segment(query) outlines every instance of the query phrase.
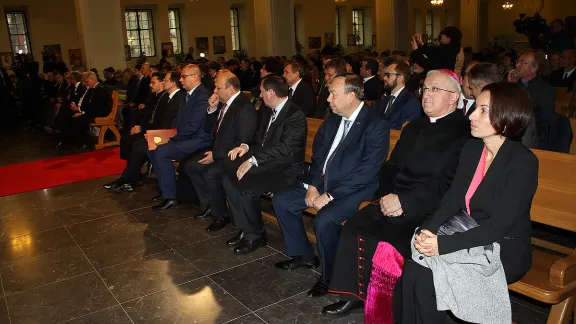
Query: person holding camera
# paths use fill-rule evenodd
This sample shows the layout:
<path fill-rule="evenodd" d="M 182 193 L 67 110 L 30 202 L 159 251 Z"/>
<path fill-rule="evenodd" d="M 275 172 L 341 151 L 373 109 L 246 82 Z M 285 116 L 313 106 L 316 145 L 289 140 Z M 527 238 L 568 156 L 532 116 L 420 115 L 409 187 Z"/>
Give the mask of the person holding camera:
<path fill-rule="evenodd" d="M 461 42 L 462 34 L 460 30 L 453 26 L 448 26 L 441 31 L 440 36 L 440 45 L 435 47 L 429 45 L 424 43 L 420 34 L 415 34 L 412 38 L 411 44 L 414 51 L 411 54 L 412 60 L 424 68 L 426 72 L 432 70 L 443 69 L 454 70 L 456 62 L 456 59 L 461 49 Z"/>

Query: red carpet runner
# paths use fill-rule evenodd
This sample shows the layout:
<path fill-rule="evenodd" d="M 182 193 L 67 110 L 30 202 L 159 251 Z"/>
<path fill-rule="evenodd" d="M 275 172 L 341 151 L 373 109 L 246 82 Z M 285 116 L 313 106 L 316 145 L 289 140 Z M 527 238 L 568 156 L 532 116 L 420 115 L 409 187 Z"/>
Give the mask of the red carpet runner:
<path fill-rule="evenodd" d="M 113 148 L 72 155 L 0 167 L 0 197 L 35 190 L 47 188 L 65 184 L 104 177 L 121 173 L 126 165 L 125 161 L 120 159 L 119 154 L 119 148 Z"/>

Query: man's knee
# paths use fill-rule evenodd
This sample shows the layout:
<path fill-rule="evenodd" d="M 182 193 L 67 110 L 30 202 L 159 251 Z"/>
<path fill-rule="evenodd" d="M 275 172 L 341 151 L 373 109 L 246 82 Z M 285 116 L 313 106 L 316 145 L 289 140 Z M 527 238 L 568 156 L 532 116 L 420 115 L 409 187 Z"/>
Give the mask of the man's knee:
<path fill-rule="evenodd" d="M 285 210 L 292 202 L 293 204 L 294 198 L 293 189 L 289 189 L 287 190 L 281 191 L 274 194 L 272 201 L 273 206 L 275 211 L 276 210 Z"/>

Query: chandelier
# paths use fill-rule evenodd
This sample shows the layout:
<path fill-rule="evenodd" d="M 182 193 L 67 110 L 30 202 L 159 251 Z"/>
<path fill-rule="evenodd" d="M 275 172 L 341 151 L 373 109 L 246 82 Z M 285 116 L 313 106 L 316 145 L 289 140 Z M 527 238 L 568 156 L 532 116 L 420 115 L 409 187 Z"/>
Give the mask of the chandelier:
<path fill-rule="evenodd" d="M 431 4 L 434 6 L 439 6 L 443 4 L 443 0 L 431 0 Z"/>
<path fill-rule="evenodd" d="M 513 6 L 514 5 L 508 2 L 506 2 L 506 3 L 502 5 L 502 6 L 504 10 L 508 10 L 512 9 Z"/>
<path fill-rule="evenodd" d="M 337 3 L 341 3 L 347 1 L 345 0 L 333 0 Z"/>

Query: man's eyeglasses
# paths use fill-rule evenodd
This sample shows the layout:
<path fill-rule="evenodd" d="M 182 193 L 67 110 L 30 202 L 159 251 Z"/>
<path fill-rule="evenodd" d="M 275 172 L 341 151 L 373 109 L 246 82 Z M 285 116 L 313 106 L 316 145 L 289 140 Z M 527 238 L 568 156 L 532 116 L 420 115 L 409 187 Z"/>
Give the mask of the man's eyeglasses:
<path fill-rule="evenodd" d="M 455 91 L 447 90 L 448 89 L 443 89 L 435 86 L 431 87 L 426 87 L 424 86 L 419 89 L 419 93 L 420 95 L 424 95 L 426 92 L 430 91 L 430 92 L 435 94 L 439 92 L 439 91 L 443 91 L 451 93 L 455 93 Z"/>
<path fill-rule="evenodd" d="M 399 75 L 399 73 L 393 72 L 385 72 L 384 75 L 386 77 L 390 77 L 392 75 Z"/>
<path fill-rule="evenodd" d="M 194 73 L 190 74 L 181 74 L 181 77 L 184 79 L 189 76 L 197 75 Z"/>

